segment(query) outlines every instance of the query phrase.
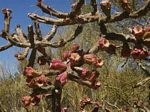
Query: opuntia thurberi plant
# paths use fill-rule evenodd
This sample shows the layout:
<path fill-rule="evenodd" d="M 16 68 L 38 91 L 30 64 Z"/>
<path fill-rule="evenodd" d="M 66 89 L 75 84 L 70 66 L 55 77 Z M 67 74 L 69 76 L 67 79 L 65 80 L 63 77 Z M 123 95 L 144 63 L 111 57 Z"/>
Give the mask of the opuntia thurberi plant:
<path fill-rule="evenodd" d="M 28 26 L 28 34 L 24 33 L 20 25 L 16 26 L 14 33 L 10 33 L 10 27 L 11 15 L 12 11 L 7 8 L 1 10 L 4 15 L 4 27 L 0 35 L 4 39 L 8 41 L 8 44 L 0 47 L 0 51 L 3 51 L 14 46 L 21 48 L 24 48 L 24 51 L 15 55 L 18 60 L 19 61 L 27 59 L 28 60 L 28 64 L 24 69 L 23 73 L 26 78 L 26 85 L 30 88 L 32 88 L 32 93 L 28 96 L 24 96 L 22 99 L 22 103 L 25 108 L 27 108 L 30 106 L 37 106 L 40 101 L 45 99 L 47 104 L 51 103 L 52 105 L 46 109 L 55 112 L 67 112 L 68 107 L 61 107 L 61 101 L 62 89 L 68 81 L 73 81 L 81 85 L 91 88 L 96 91 L 102 84 L 98 77 L 101 75 L 99 71 L 104 64 L 105 63 L 102 57 L 96 56 L 99 51 L 107 53 L 111 55 L 116 55 L 119 50 L 120 57 L 127 58 L 132 58 L 135 60 L 140 62 L 146 58 L 150 55 L 149 48 L 150 50 L 150 24 L 145 27 L 138 25 L 131 28 L 130 36 L 126 34 L 113 32 L 108 32 L 106 25 L 108 23 L 112 23 L 124 20 L 130 18 L 136 19 L 140 17 L 145 16 L 150 10 L 150 0 L 147 0 L 144 6 L 137 10 L 138 11 L 133 11 L 128 0 L 120 0 L 120 3 L 122 10 L 121 12 L 112 12 L 112 4 L 110 0 L 102 0 L 100 4 L 95 0 L 91 0 L 91 6 L 93 10 L 89 13 L 83 14 L 81 9 L 85 4 L 85 0 L 79 0 L 72 5 L 72 10 L 68 13 L 64 13 L 56 10 L 43 3 L 43 0 L 37 0 L 37 5 L 42 11 L 50 16 L 41 16 L 35 13 L 29 13 L 28 16 L 32 20 L 34 24 Z M 69 50 L 62 53 L 60 59 L 49 56 L 46 51 L 46 47 L 56 48 L 60 48 L 71 42 L 77 38 L 82 32 L 85 24 L 93 22 L 97 22 L 100 29 L 99 40 L 97 40 L 97 43 L 93 43 L 93 45 L 90 49 L 86 50 L 82 49 L 78 43 L 71 43 L 71 46 Z M 55 36 L 58 27 L 70 25 L 76 25 L 74 24 L 78 24 L 78 25 L 71 37 L 66 39 L 64 38 L 61 40 L 53 42 L 52 40 Z M 101 103 L 97 101 L 92 100 L 87 96 L 83 96 L 80 103 L 81 104 L 80 108 L 81 112 L 85 112 L 86 105 L 93 105 L 91 112 L 97 112 L 102 109 L 108 112 L 112 111 L 108 108 L 103 108 Z M 39 23 L 41 23 L 52 25 L 51 29 L 46 36 L 42 35 Z M 48 70 L 43 70 L 35 68 L 35 64 L 36 62 L 39 66 L 48 65 Z M 118 41 L 122 43 L 119 47 L 114 41 Z M 41 54 L 39 57 L 36 56 L 37 52 Z M 98 7 L 98 5 L 100 5 L 100 11 Z M 51 16 L 55 17 L 56 18 L 51 18 Z"/>

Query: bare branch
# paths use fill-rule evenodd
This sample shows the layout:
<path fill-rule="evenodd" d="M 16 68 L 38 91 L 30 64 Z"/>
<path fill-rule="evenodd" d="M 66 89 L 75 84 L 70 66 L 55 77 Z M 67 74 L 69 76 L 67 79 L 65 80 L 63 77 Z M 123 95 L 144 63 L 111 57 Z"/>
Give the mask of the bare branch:
<path fill-rule="evenodd" d="M 25 49 L 22 53 L 20 53 L 15 55 L 15 57 L 19 60 L 24 60 L 27 56 L 29 52 L 30 48 L 28 47 L 26 48 Z"/>
<path fill-rule="evenodd" d="M 16 35 L 17 34 L 19 41 L 24 43 L 25 42 L 27 41 L 25 35 L 22 30 L 20 26 L 21 25 L 17 25 L 16 29 L 15 30 Z"/>
<path fill-rule="evenodd" d="M 85 1 L 83 0 L 78 0 L 78 2 L 76 2 L 73 4 L 72 5 L 72 10 L 69 15 L 71 18 L 72 18 L 80 14 L 81 13 L 81 9 L 84 4 Z"/>
<path fill-rule="evenodd" d="M 143 16 L 147 14 L 150 10 L 150 0 L 147 0 L 147 3 L 144 5 L 146 6 L 144 6 L 140 9 L 139 10 L 132 13 L 130 15 L 131 18 L 135 18 Z"/>
<path fill-rule="evenodd" d="M 2 13 L 4 14 L 4 32 L 10 33 L 9 32 L 10 27 L 9 29 L 10 25 L 11 16 L 10 16 L 12 11 L 9 9 L 2 9 Z"/>
<path fill-rule="evenodd" d="M 38 0 L 37 6 L 40 8 L 41 8 L 41 10 L 47 14 L 60 18 L 65 18 L 69 16 L 69 14 L 67 13 L 65 13 L 57 11 L 54 9 L 43 3 L 42 0 Z"/>
<path fill-rule="evenodd" d="M 10 43 L 7 44 L 3 46 L 0 46 L 0 52 L 6 50 L 11 47 L 14 46 Z"/>
<path fill-rule="evenodd" d="M 57 26 L 55 25 L 54 24 L 50 32 L 48 32 L 48 33 L 44 38 L 44 40 L 49 41 L 53 38 L 56 33 L 57 29 Z"/>
<path fill-rule="evenodd" d="M 87 14 L 79 15 L 71 19 L 70 18 L 60 19 L 55 19 L 47 17 L 43 17 L 33 13 L 29 13 L 28 15 L 32 20 L 36 20 L 43 23 L 47 24 L 51 24 L 54 25 L 54 24 L 58 26 L 70 25 L 77 24 L 84 24 L 92 22 L 98 22 L 100 20 L 104 21 L 104 23 L 109 23 L 114 22 L 121 21 L 128 18 L 136 18 L 140 17 L 144 15 L 149 11 L 150 1 L 148 0 L 148 1 L 142 8 L 135 12 L 131 13 L 131 14 L 125 11 L 123 12 L 117 13 L 113 15 L 110 16 L 112 17 L 108 19 L 106 16 L 104 19 L 104 17 L 97 14 L 94 15 L 90 14 L 92 15 Z M 78 4 L 82 4 L 84 2 L 81 0 L 79 0 Z M 77 11 L 78 12 L 80 8 L 78 8 L 78 11 L 75 7 L 76 10 L 73 11 L 71 15 L 73 14 L 74 15 L 73 13 Z"/>
<path fill-rule="evenodd" d="M 93 8 L 92 15 L 95 15 L 97 11 L 97 5 L 96 0 L 91 0 L 91 5 Z"/>
<path fill-rule="evenodd" d="M 34 47 L 34 34 L 33 27 L 34 26 L 30 25 L 28 27 L 28 34 L 29 42 L 31 43 L 31 47 Z"/>
<path fill-rule="evenodd" d="M 41 41 L 42 40 L 42 36 L 40 27 L 38 22 L 36 21 L 35 20 L 34 25 L 36 37 L 37 40 Z"/>
<path fill-rule="evenodd" d="M 2 37 L 6 37 L 9 42 L 13 45 L 19 47 L 26 48 L 27 47 L 31 47 L 31 44 L 29 43 L 22 43 L 14 40 L 13 37 L 13 36 L 6 34 L 8 33 L 2 32 Z"/>
<path fill-rule="evenodd" d="M 67 43 L 72 41 L 82 32 L 83 28 L 83 26 L 81 25 L 79 25 L 73 34 L 71 34 L 70 38 L 66 40 L 60 39 L 62 40 L 52 43 L 51 43 L 48 41 L 42 40 L 44 41 L 39 41 L 35 43 L 37 47 L 39 44 L 40 46 L 45 47 L 49 46 L 55 48 L 62 47 L 67 44 Z"/>
<path fill-rule="evenodd" d="M 36 52 L 37 50 L 36 49 L 32 49 L 31 54 L 29 58 L 29 62 L 27 66 L 29 67 L 33 67 L 34 65 L 34 64 L 36 57 Z"/>

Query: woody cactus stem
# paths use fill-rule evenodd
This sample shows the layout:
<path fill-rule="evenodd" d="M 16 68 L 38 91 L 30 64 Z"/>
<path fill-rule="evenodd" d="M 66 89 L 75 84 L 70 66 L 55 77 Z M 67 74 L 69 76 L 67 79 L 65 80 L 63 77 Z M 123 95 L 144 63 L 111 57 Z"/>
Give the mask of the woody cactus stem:
<path fill-rule="evenodd" d="M 55 85 L 55 87 L 52 91 L 52 112 L 61 112 L 61 100 L 62 88 L 60 84 L 58 83 L 60 82 L 55 81 L 54 87 Z"/>

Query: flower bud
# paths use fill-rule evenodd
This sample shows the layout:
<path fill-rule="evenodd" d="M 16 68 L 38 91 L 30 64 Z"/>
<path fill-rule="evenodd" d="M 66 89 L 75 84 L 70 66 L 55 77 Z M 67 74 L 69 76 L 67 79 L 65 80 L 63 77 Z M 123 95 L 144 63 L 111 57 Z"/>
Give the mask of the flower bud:
<path fill-rule="evenodd" d="M 39 87 L 44 86 L 47 82 L 47 77 L 46 79 L 45 75 L 40 75 L 40 76 L 35 78 L 35 85 L 37 85 Z"/>
<path fill-rule="evenodd" d="M 74 52 L 78 50 L 80 46 L 78 44 L 74 43 L 73 43 L 71 47 L 72 52 Z"/>
<path fill-rule="evenodd" d="M 27 77 L 32 77 L 35 70 L 31 67 L 26 67 L 24 73 Z"/>
<path fill-rule="evenodd" d="M 85 78 L 87 75 L 89 71 L 88 68 L 84 67 L 82 69 L 81 78 Z"/>
<path fill-rule="evenodd" d="M 132 33 L 135 37 L 137 39 L 142 39 L 143 36 L 145 32 L 142 26 L 136 25 L 138 26 L 133 27 L 132 32 Z"/>
<path fill-rule="evenodd" d="M 99 72 L 95 71 L 92 71 L 92 72 L 89 77 L 88 80 L 91 82 L 95 81 L 98 77 L 99 76 Z"/>
<path fill-rule="evenodd" d="M 60 83 L 63 87 L 67 81 L 68 75 L 68 73 L 66 71 L 56 76 L 56 81 L 60 81 Z"/>
<path fill-rule="evenodd" d="M 22 102 L 25 107 L 29 106 L 31 103 L 31 101 L 32 97 L 30 96 L 25 96 L 23 97 L 22 98 Z"/>
<path fill-rule="evenodd" d="M 62 62 L 62 60 L 57 59 L 53 59 L 50 64 L 50 69 L 56 70 L 60 70 L 63 71 L 67 69 L 67 65 Z"/>
<path fill-rule="evenodd" d="M 81 57 L 78 53 L 71 53 L 70 59 L 71 65 L 75 65 L 76 64 L 80 61 Z"/>
<path fill-rule="evenodd" d="M 66 61 L 69 57 L 70 59 L 71 53 L 71 51 L 64 51 L 63 54 L 63 60 L 65 60 Z"/>
<path fill-rule="evenodd" d="M 132 50 L 131 55 L 132 55 L 134 59 L 143 59 L 150 55 L 148 52 L 143 50 L 144 49 L 140 49 L 134 48 L 136 49 Z"/>
<path fill-rule="evenodd" d="M 99 44 L 99 49 L 104 50 L 104 49 L 109 47 L 110 45 L 109 41 L 106 39 L 102 37 L 99 39 L 98 46 Z"/>

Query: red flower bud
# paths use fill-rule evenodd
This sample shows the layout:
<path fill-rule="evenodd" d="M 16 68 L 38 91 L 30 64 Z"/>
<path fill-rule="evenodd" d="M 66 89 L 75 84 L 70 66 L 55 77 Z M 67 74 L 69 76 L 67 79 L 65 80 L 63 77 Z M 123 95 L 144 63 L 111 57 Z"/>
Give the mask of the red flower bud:
<path fill-rule="evenodd" d="M 59 81 L 60 81 L 61 85 L 64 86 L 67 81 L 68 76 L 67 72 L 64 72 L 62 73 L 57 76 L 56 75 L 56 80 Z"/>
<path fill-rule="evenodd" d="M 23 97 L 22 98 L 22 102 L 25 107 L 29 106 L 31 102 L 31 98 L 32 100 L 31 96 L 25 96 Z"/>
<path fill-rule="evenodd" d="M 70 58 L 71 54 L 71 51 L 64 51 L 63 54 L 63 60 L 68 60 L 66 59 Z"/>
<path fill-rule="evenodd" d="M 89 70 L 85 67 L 82 68 L 81 78 L 85 78 L 87 75 L 89 71 L 87 71 Z"/>
<path fill-rule="evenodd" d="M 102 37 L 101 37 L 98 43 L 99 47 L 99 49 L 104 50 L 104 49 L 109 47 L 110 44 L 108 40 Z"/>
<path fill-rule="evenodd" d="M 25 67 L 24 73 L 26 77 L 34 77 L 39 75 L 39 74 L 36 70 L 31 67 Z"/>
<path fill-rule="evenodd" d="M 97 77 L 98 79 L 99 73 L 96 71 L 92 71 L 92 72 L 89 77 L 88 79 L 91 83 L 92 82 L 96 80 Z"/>
<path fill-rule="evenodd" d="M 136 25 L 138 26 L 136 26 L 132 29 L 132 33 L 135 37 L 137 39 L 142 39 L 143 36 L 145 32 L 142 26 Z"/>
<path fill-rule="evenodd" d="M 63 71 L 67 69 L 67 65 L 62 62 L 62 60 L 57 59 L 53 59 L 50 64 L 50 69 L 56 70 L 60 70 Z"/>
<path fill-rule="evenodd" d="M 74 43 L 73 43 L 71 47 L 71 50 L 74 52 L 78 50 L 80 46 L 78 44 Z"/>
<path fill-rule="evenodd" d="M 150 55 L 148 52 L 143 50 L 144 49 L 140 49 L 134 48 L 136 49 L 132 50 L 131 55 L 132 55 L 134 59 L 143 59 Z"/>
<path fill-rule="evenodd" d="M 26 67 L 24 73 L 27 77 L 32 77 L 33 72 L 34 74 L 34 69 L 31 67 Z"/>

